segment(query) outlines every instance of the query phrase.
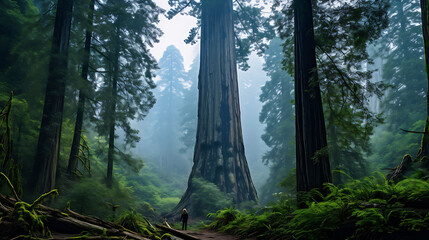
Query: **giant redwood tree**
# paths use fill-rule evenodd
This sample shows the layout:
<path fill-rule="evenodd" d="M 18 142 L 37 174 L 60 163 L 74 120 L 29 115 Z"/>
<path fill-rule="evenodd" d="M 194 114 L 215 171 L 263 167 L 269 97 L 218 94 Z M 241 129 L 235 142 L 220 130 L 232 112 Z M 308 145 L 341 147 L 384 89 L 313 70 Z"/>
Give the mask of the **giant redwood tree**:
<path fill-rule="evenodd" d="M 174 214 L 184 208 L 195 209 L 193 198 L 194 194 L 198 194 L 194 179 L 199 178 L 215 184 L 220 190 L 233 198 L 235 203 L 258 200 L 257 194 L 251 178 L 245 155 L 241 125 L 237 76 L 236 48 L 233 17 L 234 13 L 232 0 L 202 0 L 197 6 L 201 11 L 201 45 L 200 56 L 198 116 L 197 133 L 194 154 L 194 164 L 188 182 L 188 187 L 180 202 L 173 210 Z"/>
<path fill-rule="evenodd" d="M 39 191 L 44 192 L 51 190 L 55 187 L 55 183 L 56 173 L 60 150 L 61 130 L 64 105 L 64 100 L 67 72 L 67 66 L 68 52 L 72 14 L 73 0 L 58 0 L 52 44 L 47 85 L 46 89 L 45 100 L 42 119 L 38 141 L 37 150 L 33 173 L 36 179 Z"/>
<path fill-rule="evenodd" d="M 295 47 L 295 101 L 296 123 L 296 163 L 297 191 L 308 191 L 314 188 L 318 188 L 322 187 L 323 183 L 331 181 L 331 177 L 329 161 L 327 150 L 326 132 L 322 104 L 320 89 L 318 80 L 315 47 L 312 6 L 311 0 L 294 1 Z"/>

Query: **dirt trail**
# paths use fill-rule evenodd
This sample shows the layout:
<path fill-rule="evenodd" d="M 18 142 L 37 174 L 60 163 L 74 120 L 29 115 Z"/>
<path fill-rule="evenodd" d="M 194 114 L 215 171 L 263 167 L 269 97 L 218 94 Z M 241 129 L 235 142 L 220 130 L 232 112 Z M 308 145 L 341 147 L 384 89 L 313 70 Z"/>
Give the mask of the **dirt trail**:
<path fill-rule="evenodd" d="M 188 234 L 198 238 L 202 240 L 237 240 L 241 238 L 238 238 L 238 237 L 221 233 L 209 230 L 203 229 L 201 230 L 195 230 L 179 231 L 187 234 Z M 245 238 L 248 240 L 256 240 L 256 238 Z"/>

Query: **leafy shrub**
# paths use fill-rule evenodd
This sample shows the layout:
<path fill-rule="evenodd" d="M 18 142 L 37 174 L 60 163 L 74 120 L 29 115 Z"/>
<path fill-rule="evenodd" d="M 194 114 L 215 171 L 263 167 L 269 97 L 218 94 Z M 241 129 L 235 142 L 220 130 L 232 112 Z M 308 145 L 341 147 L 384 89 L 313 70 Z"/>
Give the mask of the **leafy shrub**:
<path fill-rule="evenodd" d="M 71 209 L 83 214 L 88 215 L 95 216 L 110 220 L 114 219 L 116 214 L 118 215 L 125 210 L 133 208 L 137 208 L 136 200 L 132 195 L 132 190 L 120 183 L 115 183 L 111 189 L 107 187 L 105 183 L 100 178 L 93 177 L 89 178 L 83 178 L 70 183 L 61 183 L 64 184 L 72 184 L 72 187 L 67 188 L 61 185 L 61 189 L 66 189 L 66 191 L 61 192 L 57 202 L 54 203 L 54 207 L 59 208 L 64 208 L 67 202 L 70 202 Z"/>
<path fill-rule="evenodd" d="M 190 196 L 190 200 L 191 204 L 194 208 L 192 213 L 196 216 L 206 216 L 208 213 L 213 212 L 226 206 L 231 206 L 233 202 L 232 197 L 228 196 L 221 191 L 215 184 L 207 181 L 201 178 L 192 178 L 192 185 L 195 189 L 194 193 Z"/>

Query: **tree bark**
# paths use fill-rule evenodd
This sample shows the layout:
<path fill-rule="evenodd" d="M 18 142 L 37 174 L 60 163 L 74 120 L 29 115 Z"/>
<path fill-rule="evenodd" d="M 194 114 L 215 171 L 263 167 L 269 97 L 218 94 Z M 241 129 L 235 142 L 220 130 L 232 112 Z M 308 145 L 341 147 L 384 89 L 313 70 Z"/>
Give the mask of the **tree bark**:
<path fill-rule="evenodd" d="M 417 158 L 420 159 L 424 157 L 428 157 L 429 153 L 429 71 L 429 38 L 428 23 L 429 17 L 428 4 L 429 0 L 420 0 L 421 9 L 422 31 L 424 47 L 425 65 L 426 72 L 427 74 L 428 88 L 426 96 L 427 104 L 427 117 L 425 125 L 424 133 L 422 137 L 421 146 L 417 155 Z"/>
<path fill-rule="evenodd" d="M 62 120 L 64 103 L 64 99 L 67 71 L 67 64 L 72 12 L 73 0 L 58 0 L 57 8 L 50 60 L 48 77 L 43 114 L 39 136 L 36 156 L 33 173 L 36 179 L 38 192 L 47 192 L 55 187 L 55 182 L 57 166 L 59 160 Z"/>
<path fill-rule="evenodd" d="M 318 80 L 316 60 L 313 22 L 312 5 L 311 0 L 294 1 L 295 39 L 295 100 L 296 122 L 296 165 L 297 187 L 298 192 L 302 191 L 306 192 L 314 188 L 321 188 L 324 182 L 331 182 L 331 177 L 329 159 L 326 148 L 327 146 L 326 133 L 320 89 Z"/>
<path fill-rule="evenodd" d="M 115 117 L 116 112 L 117 90 L 117 85 L 119 77 L 119 51 L 120 53 L 119 37 L 120 31 L 118 26 L 116 26 L 116 35 L 114 55 L 113 62 L 113 79 L 111 87 L 112 93 L 111 91 L 110 108 L 109 133 L 109 141 L 108 156 L 107 179 L 107 185 L 109 188 L 112 187 L 113 179 L 113 165 L 115 146 L 114 147 L 116 118 Z M 117 19 L 116 25 L 119 24 Z"/>
<path fill-rule="evenodd" d="M 94 13 L 94 6 L 95 0 L 90 1 L 88 16 L 87 17 L 88 24 L 86 30 L 85 45 L 81 77 L 83 81 L 81 86 L 79 90 L 79 96 L 77 112 L 73 140 L 71 148 L 68 167 L 67 171 L 70 175 L 77 167 L 77 159 L 79 152 L 80 143 L 83 123 L 84 110 L 86 98 L 86 93 L 88 85 L 88 74 L 90 54 L 91 43 L 92 35 L 93 17 Z"/>
<path fill-rule="evenodd" d="M 258 201 L 257 194 L 253 184 L 245 155 L 242 135 L 239 102 L 233 20 L 233 6 L 231 0 L 202 0 L 200 67 L 198 88 L 199 92 L 197 132 L 192 171 L 188 181 L 188 187 L 180 202 L 172 212 L 177 214 L 183 208 L 192 209 L 191 196 L 195 190 L 192 184 L 192 178 L 197 177 L 202 178 L 217 185 L 220 190 L 233 196 L 234 202 L 238 203 L 251 200 Z"/>

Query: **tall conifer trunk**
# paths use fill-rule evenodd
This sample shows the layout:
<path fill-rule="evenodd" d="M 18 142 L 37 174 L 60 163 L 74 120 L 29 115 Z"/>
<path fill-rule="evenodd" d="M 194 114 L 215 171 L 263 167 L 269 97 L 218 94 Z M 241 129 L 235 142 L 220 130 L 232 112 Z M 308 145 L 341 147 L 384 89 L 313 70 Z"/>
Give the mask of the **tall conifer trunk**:
<path fill-rule="evenodd" d="M 74 131 L 73 140 L 71 148 L 68 167 L 67 171 L 70 175 L 71 172 L 77 168 L 77 159 L 79 152 L 80 142 L 83 123 L 84 111 L 86 98 L 88 83 L 88 74 L 90 54 L 91 43 L 92 35 L 93 17 L 94 13 L 94 6 L 95 0 L 91 0 L 90 2 L 88 15 L 87 19 L 88 23 L 86 30 L 85 44 L 83 61 L 82 66 L 82 70 L 81 77 L 83 81 L 80 87 L 79 92 L 78 106 Z"/>
<path fill-rule="evenodd" d="M 312 8 L 311 0 L 294 0 L 295 40 L 295 100 L 296 122 L 296 165 L 297 187 L 298 192 L 302 191 L 306 192 L 314 188 L 320 188 L 324 182 L 331 182 L 331 177 L 329 161 L 326 146 L 327 146 L 326 133 L 320 89 L 318 80 L 316 60 Z"/>
<path fill-rule="evenodd" d="M 38 191 L 43 192 L 49 191 L 55 187 L 56 171 L 59 158 L 60 148 L 61 132 L 65 90 L 67 71 L 67 64 L 72 12 L 73 0 L 58 0 L 53 37 L 48 76 L 43 114 L 39 136 L 36 156 L 33 173 L 38 184 Z"/>
<path fill-rule="evenodd" d="M 119 20 L 116 20 L 116 26 L 115 47 L 113 55 L 113 78 L 111 84 L 111 91 L 110 108 L 109 131 L 109 142 L 108 155 L 107 178 L 107 186 L 112 188 L 113 178 L 113 166 L 115 147 L 114 142 L 115 138 L 116 112 L 117 90 L 117 86 L 119 77 L 119 65 L 120 43 L 119 45 L 120 37 Z"/>
<path fill-rule="evenodd" d="M 185 207 L 192 210 L 191 194 L 195 193 L 192 178 L 202 178 L 217 185 L 222 192 L 227 193 L 233 196 L 235 203 L 252 200 L 257 201 L 257 194 L 252 181 L 245 156 L 241 126 L 237 74 L 233 21 L 233 6 L 231 0 L 202 0 L 200 67 L 198 89 L 199 89 L 198 120 L 196 143 L 194 151 L 194 164 L 188 182 L 188 187 L 180 202 L 172 212 L 176 213 Z"/>

